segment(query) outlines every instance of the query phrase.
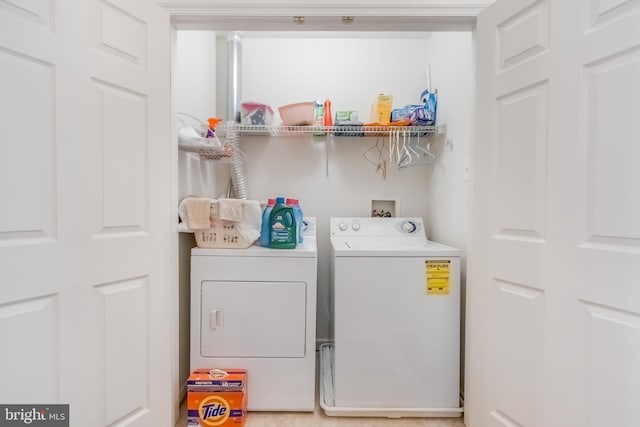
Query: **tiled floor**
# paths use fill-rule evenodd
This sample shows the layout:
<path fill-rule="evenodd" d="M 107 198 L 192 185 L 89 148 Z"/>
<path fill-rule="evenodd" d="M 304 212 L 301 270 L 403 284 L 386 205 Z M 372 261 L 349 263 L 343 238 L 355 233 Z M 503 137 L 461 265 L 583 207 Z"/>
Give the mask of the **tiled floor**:
<path fill-rule="evenodd" d="M 371 418 L 331 417 L 327 417 L 318 405 L 313 413 L 250 412 L 245 427 L 465 427 L 461 418 L 444 419 L 424 418 L 413 418 L 393 419 Z M 175 427 L 184 427 L 187 425 L 186 414 L 186 409 L 183 403 L 180 412 L 181 416 Z"/>

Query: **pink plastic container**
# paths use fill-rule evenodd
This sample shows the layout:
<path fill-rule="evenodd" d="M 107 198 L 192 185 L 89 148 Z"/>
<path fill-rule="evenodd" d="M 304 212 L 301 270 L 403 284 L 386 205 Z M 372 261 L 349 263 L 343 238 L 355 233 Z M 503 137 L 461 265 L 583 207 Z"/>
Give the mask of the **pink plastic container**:
<path fill-rule="evenodd" d="M 278 108 L 282 120 L 282 124 L 292 126 L 305 125 L 309 125 L 313 124 L 314 118 L 314 104 L 313 100 L 308 102 L 303 102 L 285 105 Z"/>

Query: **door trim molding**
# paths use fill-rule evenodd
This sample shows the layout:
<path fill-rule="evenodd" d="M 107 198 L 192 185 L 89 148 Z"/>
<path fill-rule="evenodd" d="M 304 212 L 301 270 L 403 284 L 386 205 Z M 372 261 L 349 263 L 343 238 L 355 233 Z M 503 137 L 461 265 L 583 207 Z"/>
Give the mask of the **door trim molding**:
<path fill-rule="evenodd" d="M 472 2 L 452 4 L 444 2 L 432 4 L 416 1 L 389 2 L 371 1 L 358 4 L 312 2 L 299 3 L 293 0 L 264 3 L 259 2 L 241 3 L 227 0 L 193 1 L 167 0 L 156 1 L 171 14 L 173 22 L 183 29 L 193 29 L 242 30 L 241 25 L 250 25 L 250 30 L 351 30 L 427 31 L 434 30 L 474 30 L 476 17 L 491 1 Z M 303 26 L 293 23 L 292 16 L 303 16 L 308 19 Z M 356 18 L 352 24 L 347 25 L 341 22 L 341 16 L 352 16 Z"/>

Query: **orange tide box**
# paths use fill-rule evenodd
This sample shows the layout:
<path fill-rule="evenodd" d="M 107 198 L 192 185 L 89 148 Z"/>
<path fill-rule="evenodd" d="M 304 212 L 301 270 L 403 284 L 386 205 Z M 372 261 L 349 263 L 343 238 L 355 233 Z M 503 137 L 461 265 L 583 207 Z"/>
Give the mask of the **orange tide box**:
<path fill-rule="evenodd" d="M 187 383 L 187 415 L 188 421 L 187 426 L 214 427 L 244 427 L 247 413 L 247 371 L 242 369 L 196 369 L 190 376 Z"/>

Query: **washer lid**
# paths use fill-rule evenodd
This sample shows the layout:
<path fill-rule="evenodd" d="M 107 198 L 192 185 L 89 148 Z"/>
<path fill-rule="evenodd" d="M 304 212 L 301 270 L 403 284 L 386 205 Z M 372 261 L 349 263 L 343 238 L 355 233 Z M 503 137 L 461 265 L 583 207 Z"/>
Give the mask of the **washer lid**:
<path fill-rule="evenodd" d="M 343 239 L 332 238 L 331 240 L 335 257 L 355 256 L 378 257 L 389 256 L 393 257 L 404 256 L 417 256 L 424 257 L 439 256 L 456 257 L 460 256 L 460 250 L 458 249 L 424 239 L 383 239 L 379 238 Z"/>

